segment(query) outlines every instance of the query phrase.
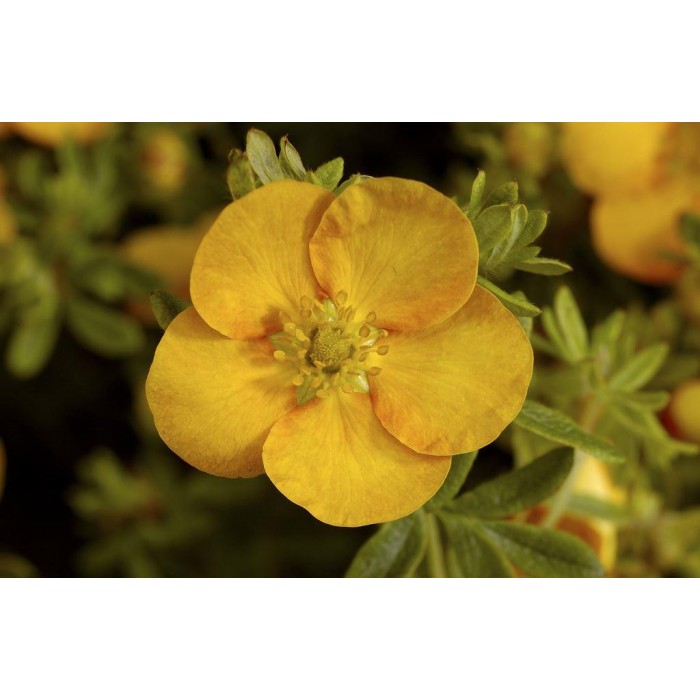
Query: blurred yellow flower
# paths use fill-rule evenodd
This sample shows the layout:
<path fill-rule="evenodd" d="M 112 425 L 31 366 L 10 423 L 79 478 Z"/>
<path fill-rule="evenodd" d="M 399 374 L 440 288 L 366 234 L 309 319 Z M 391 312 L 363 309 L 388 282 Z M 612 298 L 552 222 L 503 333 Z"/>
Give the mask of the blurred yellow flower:
<path fill-rule="evenodd" d="M 617 556 L 617 527 L 613 521 L 595 517 L 587 517 L 568 513 L 558 519 L 556 529 L 575 535 L 588 544 L 594 552 L 608 574 L 614 570 Z M 621 506 L 625 500 L 624 491 L 614 484 L 607 465 L 592 456 L 582 455 L 583 462 L 578 466 L 572 491 L 573 494 L 591 497 L 604 503 Z M 539 523 L 547 513 L 547 509 L 543 507 L 534 508 L 528 516 L 528 522 Z"/>
<path fill-rule="evenodd" d="M 494 440 L 519 412 L 532 374 L 532 349 L 518 321 L 490 293 L 475 285 L 478 265 L 477 241 L 470 222 L 452 201 L 422 183 L 384 177 L 354 185 L 337 198 L 321 187 L 289 180 L 269 184 L 226 207 L 202 242 L 191 275 L 192 307 L 173 320 L 159 345 L 147 380 L 147 396 L 160 436 L 176 453 L 199 469 L 222 476 L 255 476 L 265 471 L 282 493 L 321 520 L 334 525 L 356 526 L 398 519 L 418 509 L 437 491 L 449 470 L 451 454 L 472 451 Z"/>
<path fill-rule="evenodd" d="M 579 188 L 590 194 L 622 194 L 645 191 L 662 178 L 664 146 L 671 124 L 665 123 L 640 123 L 568 123 L 563 125 L 562 146 L 562 158 L 572 179 Z"/>
<path fill-rule="evenodd" d="M 53 147 L 58 145 L 62 142 L 70 139 L 78 143 L 90 143 L 104 137 L 112 123 L 92 123 L 62 122 L 54 123 L 44 122 L 30 123 L 11 123 L 12 131 L 29 141 L 44 146 Z"/>
<path fill-rule="evenodd" d="M 700 379 L 694 379 L 683 383 L 673 391 L 667 410 L 671 425 L 671 430 L 678 438 L 700 445 Z"/>
<path fill-rule="evenodd" d="M 181 188 L 186 178 L 189 155 L 187 147 L 181 136 L 170 129 L 162 128 L 154 131 L 148 135 L 139 153 L 139 158 L 142 171 L 147 182 L 157 190 L 163 192 L 173 192 Z"/>
<path fill-rule="evenodd" d="M 507 125 L 503 133 L 503 141 L 509 162 L 515 167 L 530 173 L 537 178 L 543 177 L 550 167 L 554 150 L 554 138 L 552 125 L 538 122 L 515 122 Z"/>
<path fill-rule="evenodd" d="M 5 199 L 3 198 L 0 192 L 0 245 L 10 243 L 17 237 L 17 225 L 14 215 Z"/>
<path fill-rule="evenodd" d="M 190 273 L 196 252 L 204 235 L 212 225 L 215 216 L 207 213 L 190 227 L 156 226 L 137 230 L 127 237 L 121 246 L 121 250 L 126 260 L 144 269 L 154 273 L 162 279 L 164 288 L 190 301 L 189 286 Z M 130 303 L 129 310 L 144 323 L 155 325 L 156 323 L 148 298 Z"/>
<path fill-rule="evenodd" d="M 696 126 L 665 123 L 573 123 L 563 125 L 562 157 L 572 179 L 581 189 L 595 197 L 591 218 L 594 247 L 599 255 L 611 268 L 638 281 L 655 284 L 676 282 L 684 267 L 668 258 L 684 252 L 685 248 L 679 232 L 679 220 L 683 213 L 700 211 L 700 173 L 698 169 L 698 152 L 700 136 Z"/>

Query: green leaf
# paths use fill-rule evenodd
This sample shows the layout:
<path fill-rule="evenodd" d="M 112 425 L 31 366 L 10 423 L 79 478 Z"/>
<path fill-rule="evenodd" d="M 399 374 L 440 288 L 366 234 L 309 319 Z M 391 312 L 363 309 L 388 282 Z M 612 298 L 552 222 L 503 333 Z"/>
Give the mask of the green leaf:
<path fill-rule="evenodd" d="M 514 208 L 511 204 L 500 204 L 483 209 L 473 224 L 478 241 L 480 253 L 482 256 L 493 249 L 497 245 L 507 239 L 513 226 Z"/>
<path fill-rule="evenodd" d="M 304 180 L 306 175 L 306 169 L 304 168 L 302 160 L 298 152 L 291 143 L 286 135 L 280 141 L 279 163 L 283 173 L 287 178 L 297 180 Z"/>
<path fill-rule="evenodd" d="M 274 143 L 270 137 L 265 133 L 257 129 L 250 129 L 247 134 L 246 145 L 246 153 L 250 163 L 254 171 L 263 184 L 267 184 L 272 181 L 284 179 L 284 174 L 277 155 Z"/>
<path fill-rule="evenodd" d="M 646 348 L 634 356 L 619 370 L 610 378 L 608 385 L 612 390 L 631 392 L 643 387 L 659 372 L 669 353 L 669 346 L 664 343 L 657 343 Z"/>
<path fill-rule="evenodd" d="M 518 182 L 514 180 L 506 183 L 494 189 L 489 195 L 484 203 L 484 208 L 487 208 L 504 204 L 513 205 L 518 201 Z"/>
<path fill-rule="evenodd" d="M 234 148 L 229 155 L 229 163 L 226 175 L 227 183 L 232 199 L 237 200 L 256 189 L 256 180 L 254 171 L 247 155 L 239 150 Z"/>
<path fill-rule="evenodd" d="M 150 295 L 150 301 L 154 315 L 160 327 L 165 331 L 173 319 L 183 311 L 192 306 L 192 304 L 176 295 L 164 290 L 155 290 Z"/>
<path fill-rule="evenodd" d="M 517 316 L 532 317 L 539 315 L 541 311 L 540 309 L 523 298 L 515 296 L 506 292 L 490 281 L 482 276 L 478 276 L 478 283 L 484 288 L 496 296 L 507 309 Z"/>
<path fill-rule="evenodd" d="M 527 223 L 521 235 L 517 241 L 517 245 L 520 247 L 528 246 L 540 236 L 544 230 L 546 226 L 548 218 L 548 212 L 541 210 L 529 210 Z"/>
<path fill-rule="evenodd" d="M 579 449 L 610 464 L 623 463 L 626 457 L 612 445 L 583 430 L 570 418 L 562 412 L 547 407 L 535 401 L 527 399 L 520 413 L 515 420 L 516 424 L 531 432 L 558 443 Z"/>
<path fill-rule="evenodd" d="M 527 209 L 524 204 L 517 204 L 513 206 L 512 219 L 512 224 L 508 236 L 497 245 L 493 249 L 486 264 L 487 269 L 496 268 L 508 255 L 514 246 L 517 239 L 521 234 L 526 224 L 528 215 Z"/>
<path fill-rule="evenodd" d="M 600 499 L 589 494 L 579 493 L 572 493 L 566 508 L 567 513 L 579 515 L 588 518 L 597 518 L 614 522 L 624 522 L 629 516 L 626 510 L 618 505 Z"/>
<path fill-rule="evenodd" d="M 141 326 L 130 317 L 113 309 L 96 303 L 87 299 L 76 297 L 67 301 L 66 318 L 69 327 L 79 342 L 89 349 L 106 357 L 124 357 L 135 353 L 142 347 L 145 337 Z"/>
<path fill-rule="evenodd" d="M 320 166 L 314 171 L 307 174 L 311 182 L 331 191 L 333 191 L 337 188 L 339 183 L 342 178 L 344 170 L 344 158 L 338 157 Z"/>
<path fill-rule="evenodd" d="M 639 392 L 611 391 L 607 390 L 602 393 L 603 398 L 606 402 L 622 404 L 626 406 L 635 406 L 644 409 L 648 409 L 656 412 L 660 411 L 666 407 L 670 399 L 670 393 L 662 391 L 652 392 Z"/>
<path fill-rule="evenodd" d="M 562 286 L 557 291 L 554 302 L 554 309 L 559 326 L 562 332 L 564 341 L 569 350 L 571 356 L 574 361 L 578 361 L 589 355 L 589 345 L 588 332 L 575 299 L 568 287 Z"/>
<path fill-rule="evenodd" d="M 545 276 L 556 276 L 565 274 L 572 271 L 572 267 L 566 263 L 552 258 L 545 258 L 536 257 L 515 262 L 511 264 L 515 269 Z"/>
<path fill-rule="evenodd" d="M 420 510 L 397 521 L 384 524 L 358 551 L 346 573 L 346 577 L 403 577 L 411 575 L 424 555 L 426 545 L 425 528 L 425 514 Z"/>
<path fill-rule="evenodd" d="M 483 170 L 479 169 L 478 173 L 473 183 L 471 192 L 470 199 L 466 213 L 469 218 L 473 221 L 481 206 L 486 180 L 486 176 Z"/>
<path fill-rule="evenodd" d="M 691 246 L 700 252 L 700 216 L 696 214 L 688 213 L 682 215 L 680 222 L 680 233 L 684 240 Z"/>
<path fill-rule="evenodd" d="M 604 573 L 603 568 L 590 548 L 579 539 L 569 534 L 539 527 L 508 522 L 480 523 L 482 530 L 505 554 L 512 563 L 528 575 L 540 577 L 601 577 Z"/>
<path fill-rule="evenodd" d="M 451 467 L 447 477 L 441 488 L 438 491 L 427 503 L 425 507 L 428 512 L 434 511 L 439 509 L 450 502 L 456 496 L 466 480 L 470 472 L 479 451 L 475 451 L 467 454 L 454 455 L 452 458 Z"/>
<path fill-rule="evenodd" d="M 491 539 L 483 534 L 477 523 L 473 523 L 461 516 L 441 512 L 438 517 L 443 525 L 448 539 L 449 548 L 448 552 L 454 556 L 454 562 L 447 561 L 453 573 L 464 577 L 477 578 L 494 578 L 511 577 L 515 574 L 507 559 Z"/>
<path fill-rule="evenodd" d="M 60 329 L 60 317 L 56 309 L 53 313 L 27 314 L 14 329 L 6 349 L 5 359 L 8 370 L 16 376 L 23 379 L 33 377 L 43 369 L 50 357 L 57 341 Z"/>
<path fill-rule="evenodd" d="M 530 465 L 511 471 L 483 484 L 459 497 L 449 506 L 449 510 L 480 518 L 499 518 L 534 507 L 557 491 L 564 482 L 572 469 L 574 456 L 573 449 L 567 447 L 554 450 L 533 461 Z"/>

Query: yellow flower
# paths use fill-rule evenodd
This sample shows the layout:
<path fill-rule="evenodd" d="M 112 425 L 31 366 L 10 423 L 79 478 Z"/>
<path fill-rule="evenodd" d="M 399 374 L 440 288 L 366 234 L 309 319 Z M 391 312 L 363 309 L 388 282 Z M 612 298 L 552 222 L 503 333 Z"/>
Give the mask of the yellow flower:
<path fill-rule="evenodd" d="M 685 382 L 675 389 L 667 409 L 672 431 L 678 438 L 700 445 L 700 379 L 693 379 Z"/>
<path fill-rule="evenodd" d="M 159 434 L 178 455 L 201 470 L 227 477 L 267 475 L 283 494 L 322 521 L 335 525 L 356 526 L 398 519 L 418 509 L 437 491 L 448 473 L 451 454 L 472 451 L 493 441 L 519 412 L 532 374 L 532 349 L 518 322 L 491 294 L 475 284 L 478 265 L 477 242 L 470 222 L 453 202 L 423 183 L 384 177 L 354 185 L 337 198 L 321 187 L 289 180 L 269 184 L 226 207 L 202 242 L 191 273 L 192 307 L 175 318 L 160 341 L 147 381 L 147 396 Z"/>
<path fill-rule="evenodd" d="M 562 158 L 572 179 L 579 188 L 590 194 L 614 194 L 644 191 L 660 179 L 663 173 L 662 163 L 665 143 L 671 125 L 667 123 L 640 123 L 569 123 L 563 125 L 562 146 Z"/>
<path fill-rule="evenodd" d="M 111 125 L 110 123 L 88 123 L 66 122 L 51 123 L 45 122 L 31 123 L 26 122 L 22 123 L 13 123 L 12 128 L 15 133 L 32 142 L 40 145 L 52 147 L 59 145 L 63 141 L 70 139 L 78 143 L 90 143 L 103 137 Z"/>
<path fill-rule="evenodd" d="M 684 178 L 677 178 L 648 191 L 634 194 L 602 196 L 596 200 L 591 212 L 591 224 L 595 249 L 600 257 L 611 267 L 621 273 L 643 282 L 659 284 L 674 282 L 682 273 L 682 265 L 665 257 L 669 253 L 679 255 L 686 249 L 679 231 L 679 221 L 682 214 L 688 212 L 700 212 L 700 188 L 694 181 Z"/>
<path fill-rule="evenodd" d="M 204 235 L 213 223 L 214 217 L 210 214 L 205 214 L 190 227 L 156 226 L 137 230 L 130 235 L 121 246 L 121 251 L 127 260 L 158 275 L 163 281 L 164 288 L 189 301 L 189 278 L 195 254 Z M 145 323 L 156 324 L 148 299 L 130 302 L 129 308 L 133 315 Z"/>
<path fill-rule="evenodd" d="M 140 164 L 144 177 L 148 183 L 160 192 L 171 193 L 180 189 L 186 180 L 189 155 L 188 148 L 182 137 L 172 130 L 163 128 L 148 134 L 139 154 Z"/>

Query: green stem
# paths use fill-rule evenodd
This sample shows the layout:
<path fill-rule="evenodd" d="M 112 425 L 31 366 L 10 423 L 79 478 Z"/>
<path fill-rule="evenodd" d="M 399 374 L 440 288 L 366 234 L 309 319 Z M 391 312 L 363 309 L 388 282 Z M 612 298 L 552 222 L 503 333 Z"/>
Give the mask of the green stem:
<path fill-rule="evenodd" d="M 443 578 L 447 577 L 447 572 L 445 564 L 443 548 L 437 519 L 431 514 L 426 514 L 427 544 L 427 561 L 429 576 L 435 578 Z"/>
<path fill-rule="evenodd" d="M 576 448 L 574 456 L 574 465 L 568 477 L 552 501 L 546 516 L 541 523 L 544 528 L 550 528 L 555 527 L 560 518 L 565 512 L 571 498 L 578 474 L 586 459 L 586 454 Z M 603 414 L 604 407 L 592 396 L 588 396 L 583 406 L 579 423 L 580 427 L 587 432 L 592 433 Z"/>

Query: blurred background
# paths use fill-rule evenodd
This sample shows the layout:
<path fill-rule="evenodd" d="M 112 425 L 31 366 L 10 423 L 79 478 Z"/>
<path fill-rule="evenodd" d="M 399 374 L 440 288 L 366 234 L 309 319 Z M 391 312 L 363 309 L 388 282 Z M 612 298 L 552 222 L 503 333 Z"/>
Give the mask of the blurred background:
<path fill-rule="evenodd" d="M 216 214 L 231 201 L 226 175 L 231 149 L 244 150 L 247 130 L 256 126 L 277 141 L 287 134 L 309 168 L 342 155 L 346 174 L 394 175 L 423 181 L 464 203 L 479 167 L 485 170 L 490 187 L 517 179 L 522 202 L 551 212 L 541 244 L 546 256 L 565 261 L 575 269 L 567 278 L 588 323 L 595 324 L 620 307 L 629 311 L 639 337 L 668 343 L 672 351 L 654 386 L 672 398 L 657 416 L 673 438 L 700 445 L 700 270 L 692 242 L 696 234 L 694 214 L 700 213 L 700 126 L 665 124 L 620 125 L 496 124 L 266 124 L 56 124 L 0 123 L 0 574 L 18 576 L 340 576 L 374 528 L 345 529 L 327 527 L 281 496 L 265 477 L 232 481 L 201 474 L 175 457 L 157 437 L 144 396 L 144 380 L 161 333 L 150 311 L 149 292 L 163 288 L 187 298 L 189 269 L 199 242 Z M 634 493 L 637 505 L 634 519 L 607 522 L 597 537 L 614 537 L 617 552 L 607 571 L 618 576 L 694 576 L 700 574 L 700 457 L 675 454 L 659 463 L 644 454 L 625 470 L 609 475 L 618 490 Z M 560 279 L 516 274 L 502 285 L 524 291 L 535 304 L 549 305 Z M 471 482 L 509 468 L 510 442 L 503 440 L 485 450 Z M 550 360 L 541 357 L 540 390 L 545 393 Z"/>

